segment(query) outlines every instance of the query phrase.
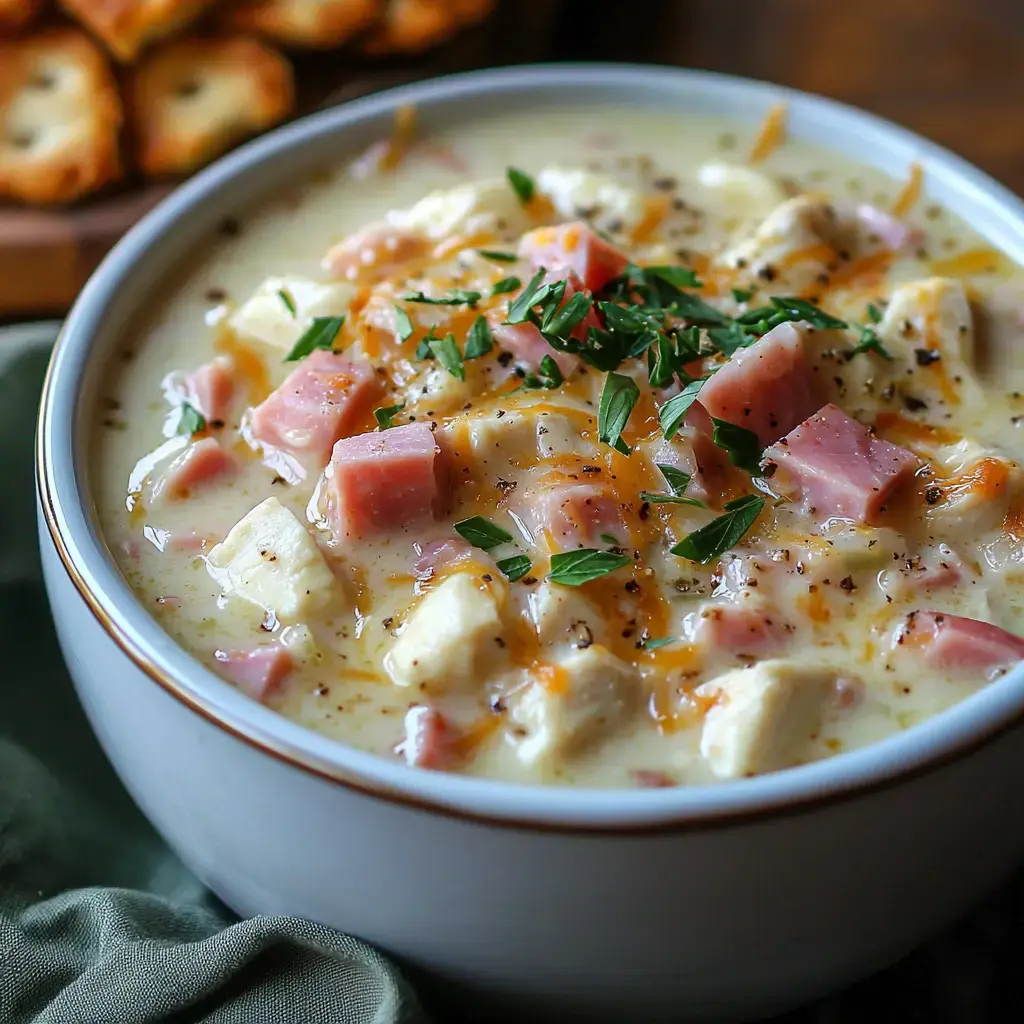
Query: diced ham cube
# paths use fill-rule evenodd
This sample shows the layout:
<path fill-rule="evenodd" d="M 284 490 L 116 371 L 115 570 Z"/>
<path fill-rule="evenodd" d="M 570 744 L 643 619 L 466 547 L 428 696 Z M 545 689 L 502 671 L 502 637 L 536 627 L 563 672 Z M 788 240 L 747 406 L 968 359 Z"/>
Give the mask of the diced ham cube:
<path fill-rule="evenodd" d="M 778 440 L 803 421 L 820 406 L 812 373 L 805 359 L 803 330 L 790 322 L 775 327 L 749 348 L 739 350 L 701 387 L 698 402 L 714 418 L 724 420 L 752 431 L 764 447 Z"/>
<path fill-rule="evenodd" d="M 190 402 L 211 424 L 222 423 L 226 420 L 234 392 L 234 364 L 229 358 L 221 356 L 201 366 L 187 377 L 186 384 Z"/>
<path fill-rule="evenodd" d="M 427 254 L 430 242 L 420 234 L 387 224 L 372 224 L 348 237 L 329 251 L 322 262 L 323 269 L 334 279 L 344 279 L 357 284 L 367 284 L 389 276 L 404 265 Z"/>
<path fill-rule="evenodd" d="M 712 652 L 756 656 L 766 656 L 780 653 L 786 645 L 786 627 L 776 612 L 753 602 L 740 604 L 707 602 L 696 612 L 687 617 L 684 627 L 691 642 L 702 645 Z"/>
<path fill-rule="evenodd" d="M 443 715 L 432 707 L 418 705 L 409 709 L 405 717 L 405 738 L 395 749 L 398 754 L 402 755 L 410 766 L 437 770 L 449 767 L 457 760 L 457 751 L 454 743 L 455 733 Z"/>
<path fill-rule="evenodd" d="M 353 540 L 385 532 L 430 518 L 439 495 L 438 474 L 440 449 L 430 428 L 424 423 L 411 423 L 378 432 L 367 433 L 339 440 L 334 447 L 326 476 L 327 516 L 337 538 Z"/>
<path fill-rule="evenodd" d="M 873 523 L 878 519 L 893 492 L 914 474 L 919 464 L 917 457 L 907 450 L 876 437 L 864 426 L 833 405 L 827 405 L 765 452 L 765 466 L 778 493 L 798 498 L 806 514 L 817 513 L 819 517 L 847 518 L 856 522 Z"/>
<path fill-rule="evenodd" d="M 926 663 L 935 668 L 946 670 L 970 670 L 988 674 L 1001 669 L 1005 670 L 1024 658 L 1024 639 L 997 626 L 983 621 L 934 611 L 920 611 L 909 614 L 905 625 L 898 630 L 895 639 L 897 645 L 924 646 Z"/>
<path fill-rule="evenodd" d="M 856 207 L 856 217 L 861 228 L 887 248 L 896 252 L 914 244 L 920 244 L 924 236 L 920 230 L 911 228 L 902 221 L 870 204 L 862 203 Z"/>
<path fill-rule="evenodd" d="M 277 646 L 265 645 L 246 651 L 217 651 L 215 655 L 222 674 L 250 697 L 262 702 L 280 690 L 281 685 L 293 669 L 292 654 Z"/>
<path fill-rule="evenodd" d="M 172 462 L 165 475 L 158 481 L 153 490 L 153 499 L 164 495 L 173 500 L 185 499 L 197 490 L 225 476 L 232 474 L 237 469 L 235 461 L 230 454 L 223 449 L 214 437 L 206 437 L 192 444 Z"/>
<path fill-rule="evenodd" d="M 524 235 L 520 244 L 520 256 L 530 260 L 535 268 L 545 267 L 550 270 L 569 270 L 576 274 L 585 288 L 591 291 L 598 291 L 613 278 L 624 272 L 629 261 L 627 256 L 602 238 L 587 225 L 580 221 L 559 226 L 538 228 Z"/>
<path fill-rule="evenodd" d="M 322 463 L 326 461 L 335 442 L 358 427 L 370 404 L 380 391 L 379 381 L 369 364 L 352 361 L 328 350 L 314 350 L 265 401 L 253 410 L 250 429 L 255 440 L 274 448 L 284 449 L 294 454 L 310 454 Z"/>
<path fill-rule="evenodd" d="M 420 575 L 432 575 L 438 568 L 446 567 L 463 560 L 471 554 L 473 550 L 471 545 L 460 537 L 453 537 L 432 542 L 422 547 L 416 545 L 418 557 L 413 566 L 414 572 Z"/>
<path fill-rule="evenodd" d="M 560 484 L 532 495 L 532 503 L 522 511 L 524 519 L 538 541 L 546 540 L 554 550 L 562 551 L 583 547 L 603 546 L 602 535 L 613 536 L 618 544 L 629 545 L 629 534 L 621 515 L 619 505 L 598 486 L 583 484 Z"/>

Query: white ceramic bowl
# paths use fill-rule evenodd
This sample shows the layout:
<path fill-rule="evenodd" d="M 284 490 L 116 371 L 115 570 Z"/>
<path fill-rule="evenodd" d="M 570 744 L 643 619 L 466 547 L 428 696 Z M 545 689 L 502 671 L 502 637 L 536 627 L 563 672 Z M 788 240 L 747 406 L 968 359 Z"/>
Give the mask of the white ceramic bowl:
<path fill-rule="evenodd" d="M 810 999 L 895 959 L 958 914 L 1012 868 L 1024 850 L 1024 671 L 1014 671 L 947 713 L 867 749 L 785 772 L 719 786 L 629 792 L 526 787 L 414 770 L 332 742 L 276 715 L 220 680 L 175 644 L 136 600 L 104 546 L 93 510 L 85 442 L 105 364 L 127 324 L 164 278 L 207 241 L 223 216 L 240 213 L 296 179 L 385 135 L 397 104 L 416 103 L 424 126 L 557 99 L 686 109 L 758 120 L 774 101 L 788 102 L 790 131 L 901 176 L 913 158 L 926 164 L 928 191 L 1017 261 L 1024 262 L 1024 204 L 965 162 L 904 130 L 836 103 L 755 82 L 664 68 L 574 65 L 477 72 L 398 89 L 309 118 L 264 137 L 216 164 L 173 194 L 120 243 L 89 283 L 67 321 L 54 356 L 42 404 L 38 449 L 40 525 L 46 577 L 60 638 L 84 706 L 103 745 L 136 800 L 178 853 L 212 889 L 241 914 L 280 913 L 310 917 L 355 934 L 450 981 L 484 1005 L 587 1013 L 622 1020 L 751 1018 Z"/>

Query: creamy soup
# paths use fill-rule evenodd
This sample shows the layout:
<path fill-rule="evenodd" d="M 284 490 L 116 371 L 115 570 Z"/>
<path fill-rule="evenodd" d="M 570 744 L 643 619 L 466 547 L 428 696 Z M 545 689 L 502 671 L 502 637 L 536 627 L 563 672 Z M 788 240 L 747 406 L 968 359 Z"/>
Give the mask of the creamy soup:
<path fill-rule="evenodd" d="M 108 381 L 93 444 L 97 504 L 110 549 L 140 599 L 168 632 L 214 671 L 283 715 L 340 741 L 417 766 L 519 781 L 605 786 L 678 785 L 761 774 L 861 747 L 911 726 L 983 688 L 1024 654 L 1019 579 L 1024 567 L 1024 521 L 1017 451 L 1024 373 L 1012 350 L 1024 331 L 1024 274 L 928 197 L 928 167 L 909 167 L 902 182 L 786 137 L 781 109 L 760 127 L 655 111 L 574 108 L 533 110 L 411 139 L 412 112 L 399 116 L 395 138 L 224 229 L 135 328 Z"/>

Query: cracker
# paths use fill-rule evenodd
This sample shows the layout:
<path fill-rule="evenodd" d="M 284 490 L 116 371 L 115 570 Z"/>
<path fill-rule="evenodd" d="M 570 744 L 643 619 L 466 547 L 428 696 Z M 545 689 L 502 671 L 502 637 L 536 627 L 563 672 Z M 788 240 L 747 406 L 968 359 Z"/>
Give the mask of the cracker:
<path fill-rule="evenodd" d="M 82 31 L 63 28 L 50 30 L 28 38 L 0 43 L 0 196 L 40 204 L 66 202 L 79 198 L 120 177 L 119 132 L 123 118 L 117 86 L 104 54 Z"/>
<path fill-rule="evenodd" d="M 381 23 L 367 38 L 364 45 L 365 52 L 371 55 L 421 52 L 444 42 L 462 28 L 485 18 L 494 7 L 494 0 L 389 0 Z"/>
<path fill-rule="evenodd" d="M 146 46 L 171 34 L 189 23 L 207 10 L 217 0 L 59 0 L 64 9 L 98 37 L 118 59 L 124 62 L 133 62 Z"/>
<path fill-rule="evenodd" d="M 329 48 L 341 45 L 371 25 L 376 19 L 382 6 L 382 0 L 242 0 L 228 6 L 222 17 L 223 22 L 232 29 L 258 33 L 290 46 L 305 48 Z"/>
<path fill-rule="evenodd" d="M 293 74 L 289 62 L 282 55 L 251 38 L 236 36 L 221 38 L 192 38 L 168 43 L 144 58 L 130 78 L 127 96 L 136 137 L 136 159 L 142 170 L 151 175 L 188 173 L 245 138 L 278 123 L 290 113 L 294 98 Z"/>
<path fill-rule="evenodd" d="M 0 0 L 0 33 L 11 33 L 21 29 L 38 15 L 43 5 L 43 0 Z"/>

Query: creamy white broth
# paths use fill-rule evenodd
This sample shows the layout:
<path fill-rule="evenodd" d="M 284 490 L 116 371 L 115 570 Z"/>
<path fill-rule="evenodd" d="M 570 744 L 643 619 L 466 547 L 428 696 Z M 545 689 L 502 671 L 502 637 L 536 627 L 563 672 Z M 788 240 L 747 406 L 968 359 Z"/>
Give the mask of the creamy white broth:
<path fill-rule="evenodd" d="M 499 778 L 606 786 L 688 783 L 777 768 L 863 746 L 918 722 L 983 687 L 987 672 L 936 669 L 892 638 L 909 611 L 937 610 L 1023 631 L 1017 583 L 1023 557 L 1013 529 L 1019 472 L 1015 462 L 1021 367 L 1011 358 L 1024 307 L 1020 272 L 982 250 L 984 241 L 924 196 L 903 220 L 923 236 L 884 261 L 884 273 L 815 295 L 830 312 L 865 324 L 868 302 L 882 310 L 896 287 L 940 274 L 965 278 L 978 331 L 976 380 L 939 379 L 936 364 L 919 365 L 914 344 L 895 339 L 892 364 L 869 352 L 844 361 L 820 357 L 821 336 L 805 339 L 820 367 L 843 382 L 823 381 L 824 397 L 867 425 L 890 413 L 879 434 L 935 461 L 936 435 L 919 437 L 929 424 L 981 446 L 963 455 L 965 479 L 985 457 L 997 461 L 995 504 L 1006 503 L 1007 515 L 973 513 L 931 520 L 948 501 L 894 501 L 875 526 L 829 532 L 775 500 L 734 550 L 701 566 L 647 542 L 635 575 L 641 598 L 620 596 L 633 571 L 628 565 L 578 589 L 544 582 L 548 552 L 524 542 L 502 507 L 489 510 L 476 493 L 439 516 L 358 544 L 333 544 L 307 513 L 322 464 L 291 485 L 239 436 L 247 420 L 245 394 L 215 434 L 238 462 L 238 472 L 177 501 L 148 495 L 168 460 L 159 461 L 130 513 L 129 480 L 139 461 L 162 444 L 186 447 L 160 384 L 168 374 L 193 370 L 221 350 L 249 352 L 275 387 L 299 364 L 281 362 L 286 351 L 239 338 L 225 322 L 269 276 L 292 275 L 324 282 L 323 254 L 361 227 L 414 204 L 431 191 L 502 176 L 509 164 L 535 175 L 550 166 L 589 169 L 651 196 L 680 201 L 653 238 L 633 246 L 612 235 L 639 262 L 704 266 L 752 234 L 781 199 L 801 192 L 889 209 L 905 184 L 831 154 L 788 140 L 756 168 L 767 180 L 725 190 L 700 183 L 700 168 L 710 163 L 744 166 L 757 128 L 677 114 L 572 107 L 462 124 L 417 143 L 394 173 L 354 174 L 348 165 L 241 219 L 238 231 L 198 258 L 132 333 L 125 360 L 114 365 L 94 438 L 96 501 L 111 550 L 138 596 L 175 638 L 218 672 L 217 653 L 280 645 L 293 656 L 293 670 L 265 701 L 292 719 L 352 745 L 397 758 L 410 706 L 436 708 L 448 723 L 449 756 L 441 767 Z M 206 565 L 210 552 L 250 510 L 271 495 L 292 511 L 327 555 L 335 583 L 325 606 L 289 622 L 221 590 Z M 471 682 L 396 686 L 384 664 L 425 597 L 452 575 L 467 574 L 500 604 L 500 622 Z M 586 483 L 583 462 L 611 477 L 628 471 L 597 439 L 597 405 L 604 374 L 592 369 L 559 388 L 522 393 L 497 404 L 472 389 L 505 388 L 508 371 L 491 352 L 469 368 L 470 390 L 405 408 L 396 424 L 416 413 L 453 446 L 466 400 L 478 416 L 489 405 L 544 427 L 566 406 L 579 436 L 574 476 Z M 708 714 L 744 701 L 722 697 L 711 682 L 761 661 L 779 661 L 785 687 L 818 695 L 782 751 L 765 753 L 774 739 L 759 737 L 743 757 L 701 753 Z M 787 631 L 780 649 L 764 655 L 703 649 L 685 635 L 708 602 L 759 605 L 768 590 Z M 452 524 L 476 513 L 493 520 L 517 537 L 496 555 L 529 554 L 532 568 L 526 579 L 506 584 L 487 554 L 475 548 L 469 561 L 416 580 L 416 548 L 453 536 Z M 622 680 L 608 706 L 554 707 L 544 720 L 521 709 L 525 692 L 544 683 L 555 706 L 575 683 L 536 668 L 604 651 Z M 593 603 L 614 634 L 588 646 L 576 631 L 524 652 L 521 634 L 542 593 Z M 653 523 L 675 543 L 720 512 L 725 494 L 714 494 L 711 512 L 675 505 L 650 506 L 640 526 L 635 505 L 622 515 L 647 537 Z M 475 261 L 461 280 L 439 279 L 441 291 L 517 274 L 525 285 L 530 266 Z M 503 473 L 518 473 L 519 495 L 537 485 L 537 449 L 511 460 L 499 452 Z M 967 566 L 953 585 L 922 587 L 922 562 L 954 561 Z M 735 286 L 759 285 L 751 306 L 785 293 L 785 270 L 777 282 L 736 277 Z M 510 226 L 480 246 L 513 251 L 521 231 Z M 759 493 L 740 470 L 727 469 L 728 493 Z M 401 302 L 423 325 L 453 310 Z M 419 288 L 425 275 L 393 274 L 397 295 Z M 646 638 L 675 640 L 655 650 L 636 646 Z M 641 444 L 630 465 L 654 462 Z M 351 313 L 343 338 L 359 346 Z M 664 493 L 665 481 L 628 469 Z M 635 615 L 603 612 L 625 600 Z M 722 722 L 727 744 L 737 744 L 735 727 Z M 184 551 L 165 543 L 196 534 Z M 821 680 L 787 675 L 811 667 Z M 400 401 L 386 391 L 377 406 Z M 647 373 L 630 364 L 643 388 Z"/>

